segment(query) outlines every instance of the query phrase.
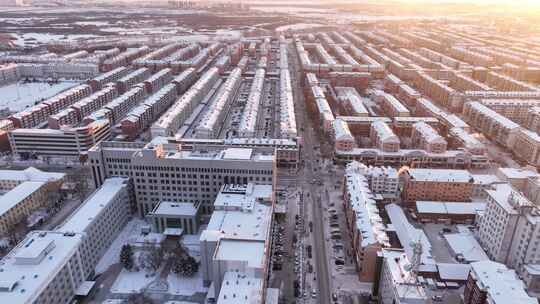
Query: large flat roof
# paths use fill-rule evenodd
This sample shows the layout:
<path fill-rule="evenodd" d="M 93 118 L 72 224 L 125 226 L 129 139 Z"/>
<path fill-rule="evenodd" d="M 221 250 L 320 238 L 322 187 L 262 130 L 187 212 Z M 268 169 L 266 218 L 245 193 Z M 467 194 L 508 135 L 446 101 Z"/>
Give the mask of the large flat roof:
<path fill-rule="evenodd" d="M 414 169 L 408 169 L 407 171 L 410 176 L 416 181 L 437 182 L 454 182 L 465 183 L 472 182 L 472 176 L 467 170 L 445 169 L 430 169 L 416 168 Z"/>
<path fill-rule="evenodd" d="M 11 286 L 12 290 L 0 292 L 0 303 L 33 303 L 48 284 L 55 277 L 57 273 L 68 261 L 77 249 L 82 241 L 82 235 L 78 234 L 67 236 L 59 232 L 47 232 L 33 231 L 28 234 L 25 239 L 18 244 L 13 250 L 0 261 L 0 281 L 4 286 L 3 287 Z M 44 258 L 36 260 L 32 263 L 21 264 L 16 262 L 18 257 L 29 256 L 27 252 L 34 252 L 45 253 Z M 43 251 L 44 247 L 47 247 L 48 252 Z"/>
<path fill-rule="evenodd" d="M 461 232 L 462 233 L 445 234 L 444 236 L 449 246 L 455 254 L 461 254 L 467 262 L 474 262 L 478 261 L 489 260 L 489 258 L 478 242 L 472 234 L 473 233 Z"/>
<path fill-rule="evenodd" d="M 114 199 L 119 192 L 126 187 L 128 179 L 117 177 L 106 179 L 102 186 L 96 191 L 75 211 L 71 215 L 62 225 L 58 230 L 60 231 L 77 232 L 84 232 L 90 223 L 106 208 L 108 204 L 114 201 Z"/>
<path fill-rule="evenodd" d="M 538 299 L 528 296 L 524 288 L 524 283 L 517 275 L 514 270 L 509 269 L 503 264 L 491 261 L 479 261 L 471 264 L 472 270 L 477 277 L 477 284 L 481 285 L 481 290 L 487 291 L 488 297 L 488 302 L 496 304 L 516 303 L 525 304 L 538 304 Z"/>
<path fill-rule="evenodd" d="M 249 240 L 227 239 L 221 239 L 217 248 L 216 249 L 214 258 L 217 260 L 247 262 L 249 268 L 264 268 L 265 252 L 265 240 Z"/>
<path fill-rule="evenodd" d="M 217 197 L 214 204 L 214 210 L 206 229 L 201 234 L 201 241 L 217 241 L 222 238 L 252 240 L 266 240 L 270 226 L 272 215 L 272 206 L 268 203 L 262 203 L 269 200 L 272 194 L 272 185 L 259 185 L 249 184 L 248 186 L 224 185 Z"/>
<path fill-rule="evenodd" d="M 248 273 L 227 271 L 224 275 L 219 296 L 217 300 L 217 304 L 260 304 L 263 300 L 263 280 L 259 278 L 255 278 Z"/>
<path fill-rule="evenodd" d="M 168 216 L 166 215 L 175 216 L 195 216 L 198 212 L 193 203 L 186 202 L 182 202 L 184 203 L 161 201 L 152 212 L 153 215 L 159 215 Z"/>

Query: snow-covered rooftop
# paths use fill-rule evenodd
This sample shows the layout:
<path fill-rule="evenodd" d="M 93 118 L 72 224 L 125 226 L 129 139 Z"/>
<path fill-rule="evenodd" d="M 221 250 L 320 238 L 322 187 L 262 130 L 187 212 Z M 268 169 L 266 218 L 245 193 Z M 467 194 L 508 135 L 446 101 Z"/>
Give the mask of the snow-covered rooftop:
<path fill-rule="evenodd" d="M 377 133 L 381 141 L 390 141 L 399 142 L 399 139 L 388 125 L 388 124 L 380 120 L 376 121 L 371 125 L 373 130 Z"/>
<path fill-rule="evenodd" d="M 458 254 L 462 255 L 466 262 L 475 262 L 480 261 L 489 260 L 489 258 L 476 239 L 472 233 L 463 232 L 459 233 L 445 234 L 444 236 L 449 246 L 452 250 L 454 254 Z"/>
<path fill-rule="evenodd" d="M 0 170 L 0 180 L 23 181 L 39 181 L 44 182 L 57 181 L 65 177 L 65 173 L 48 172 L 42 171 L 33 167 L 30 167 L 24 170 Z"/>
<path fill-rule="evenodd" d="M 65 235 L 59 232 L 50 232 L 32 231 L 14 248 L 0 262 L 0 277 L 1 287 L 8 289 L 0 291 L 0 303 L 34 303 L 37 298 L 59 271 L 75 253 L 82 241 L 82 235 L 78 234 L 72 235 Z"/>
<path fill-rule="evenodd" d="M 435 129 L 428 124 L 422 121 L 421 121 L 414 124 L 413 127 L 417 132 L 419 132 L 426 142 L 430 143 L 439 142 L 447 142 L 439 134 Z"/>
<path fill-rule="evenodd" d="M 263 269 L 265 261 L 265 240 L 248 240 L 228 239 L 222 238 L 219 242 L 214 255 L 214 260 L 243 262 L 247 263 L 247 267 L 255 269 Z"/>
<path fill-rule="evenodd" d="M 477 280 L 477 284 L 480 288 L 482 290 L 487 292 L 487 302 L 495 304 L 517 303 L 524 304 L 537 304 L 538 300 L 529 296 L 525 290 L 523 281 L 521 281 L 514 270 L 508 268 L 503 264 L 491 261 L 479 261 L 471 264 L 472 271 Z"/>
<path fill-rule="evenodd" d="M 185 202 L 186 203 L 171 202 L 161 201 L 155 208 L 152 212 L 153 215 L 174 216 L 195 216 L 198 212 L 193 203 Z"/>
<path fill-rule="evenodd" d="M 201 241 L 216 241 L 222 238 L 245 240 L 249 241 L 254 240 L 266 240 L 269 232 L 272 213 L 272 208 L 268 201 L 271 197 L 272 190 L 272 185 L 258 185 L 248 184 L 248 186 L 224 185 L 216 198 L 214 206 L 214 211 L 206 228 L 201 235 Z"/>
<path fill-rule="evenodd" d="M 71 215 L 58 229 L 58 231 L 73 232 L 80 233 L 84 232 L 88 227 L 110 203 L 114 203 L 117 196 L 121 191 L 127 187 L 128 179 L 116 177 L 106 179 L 101 187 L 97 190 L 75 211 Z"/>
<path fill-rule="evenodd" d="M 219 296 L 217 300 L 217 304 L 258 304 L 263 303 L 263 280 L 260 278 L 254 278 L 253 275 L 246 273 L 229 271 L 225 273 L 220 290 Z"/>
<path fill-rule="evenodd" d="M 424 289 L 416 280 L 413 274 L 409 269 L 411 263 L 408 257 L 404 252 L 396 250 L 385 250 L 382 251 L 383 257 L 391 278 L 392 286 L 395 291 L 395 296 L 404 302 L 409 303 L 422 303 L 427 301 L 426 293 Z"/>
<path fill-rule="evenodd" d="M 402 208 L 395 204 L 390 204 L 385 207 L 389 218 L 396 231 L 399 240 L 403 247 L 408 259 L 412 261 L 414 254 L 413 244 L 419 242 L 422 248 L 422 253 L 420 259 L 420 263 L 423 265 L 432 265 L 436 263 L 431 255 L 431 243 L 422 229 L 415 228 L 412 224 L 410 224 Z"/>
<path fill-rule="evenodd" d="M 334 119 L 333 125 L 334 135 L 336 140 L 354 140 L 354 137 L 353 137 L 348 125 L 346 122 L 340 119 L 336 119 L 335 121 Z"/>
<path fill-rule="evenodd" d="M 433 214 L 439 214 L 462 215 L 473 215 L 477 214 L 485 209 L 485 203 L 458 202 L 451 202 L 429 201 L 417 201 L 416 206 L 418 213 Z"/>
<path fill-rule="evenodd" d="M 435 182 L 444 182 L 465 183 L 472 182 L 472 175 L 467 170 L 451 169 L 432 169 L 416 168 L 412 168 L 407 170 L 412 179 L 416 181 Z"/>
<path fill-rule="evenodd" d="M 361 234 L 361 246 L 364 247 L 369 245 L 378 243 L 389 246 L 389 238 L 385 231 L 385 226 L 377 208 L 374 196 L 369 187 L 367 177 L 362 174 L 362 164 L 354 161 L 348 164 L 346 170 L 346 190 L 350 201 L 351 207 L 354 211 L 356 216 L 356 228 Z"/>
<path fill-rule="evenodd" d="M 43 182 L 39 182 L 27 181 L 29 182 L 24 182 L 18 185 L 2 196 L 0 196 L 0 216 L 4 215 L 8 211 L 13 208 L 37 191 L 47 183 Z"/>

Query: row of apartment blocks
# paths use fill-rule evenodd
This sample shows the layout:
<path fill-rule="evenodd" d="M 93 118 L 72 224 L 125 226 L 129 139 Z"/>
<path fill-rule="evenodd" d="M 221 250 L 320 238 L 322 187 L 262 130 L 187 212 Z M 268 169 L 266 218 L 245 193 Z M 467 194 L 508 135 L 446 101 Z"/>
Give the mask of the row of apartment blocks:
<path fill-rule="evenodd" d="M 112 135 L 122 133 L 125 138 L 134 138 L 160 116 L 176 98 L 177 94 L 186 88 L 190 83 L 190 79 L 194 77 L 193 69 L 187 70 L 172 81 L 171 69 L 165 69 L 152 75 L 140 84 L 133 83 L 124 87 L 126 93 L 120 94 L 117 86 L 122 80 L 102 86 L 102 79 L 117 79 L 123 74 L 127 74 L 126 69 L 118 69 L 108 73 L 106 77 L 89 81 L 92 86 L 103 88 L 91 94 L 92 88 L 86 84 L 67 91 L 50 99 L 57 102 L 44 102 L 36 107 L 40 109 L 50 104 L 54 104 L 56 109 L 65 109 L 47 117 L 48 123 L 48 129 L 33 129 L 41 119 L 31 121 L 37 112 L 32 109 L 15 114 L 10 118 L 15 128 L 22 127 L 10 131 L 9 140 L 12 150 L 18 154 L 28 154 L 55 155 L 75 157 L 85 153 L 93 145 L 101 141 L 110 139 Z M 144 101 L 148 94 L 152 94 Z M 172 83 L 165 87 L 168 82 Z M 145 69 L 147 75 L 149 71 Z"/>
<path fill-rule="evenodd" d="M 516 157 L 530 165 L 535 166 L 540 165 L 540 138 L 536 132 L 524 129 L 518 124 L 488 107 L 488 106 L 479 102 L 470 102 L 465 104 L 463 114 L 466 120 L 470 122 L 472 126 L 479 130 L 486 136 L 501 145 L 511 150 Z M 486 103 L 489 105 L 494 103 Z"/>
<path fill-rule="evenodd" d="M 402 118 L 397 116 L 393 122 L 390 118 L 372 117 L 350 117 L 338 116 L 333 125 L 332 133 L 336 159 L 343 161 L 355 159 L 361 161 L 365 161 L 371 164 L 387 165 L 398 164 L 402 165 L 412 161 L 418 165 L 429 165 L 431 160 L 437 160 L 436 165 L 442 165 L 447 160 L 449 168 L 464 160 L 463 167 L 485 167 L 488 162 L 484 145 L 462 128 L 453 128 L 449 134 L 449 142 L 434 129 L 439 125 L 437 120 L 433 118 L 411 117 Z M 396 132 L 402 135 L 411 137 L 412 149 L 400 149 L 401 142 Z M 356 138 L 369 137 L 373 148 L 359 149 Z M 457 150 L 446 150 L 449 146 Z"/>
<path fill-rule="evenodd" d="M 33 128 L 47 121 L 48 117 L 57 113 L 85 97 L 89 96 L 92 92 L 91 87 L 85 84 L 74 87 L 39 104 L 12 115 L 9 118 L 17 128 Z"/>
<path fill-rule="evenodd" d="M 186 44 L 182 43 L 175 43 L 164 46 L 137 59 L 132 62 L 132 65 L 139 68 L 144 67 L 149 69 L 153 72 L 166 68 L 170 68 L 175 74 L 189 68 L 199 69 L 206 63 L 208 59 L 217 55 L 223 50 L 223 45 L 217 42 L 206 45 L 201 50 L 201 46 L 197 43 Z M 231 54 L 235 54 L 233 51 Z"/>
<path fill-rule="evenodd" d="M 301 61 L 303 71 L 306 73 L 310 72 L 326 76 L 333 71 L 342 72 L 355 72 L 368 73 L 372 74 L 376 77 L 382 77 L 385 68 L 375 60 L 364 50 L 359 49 L 362 45 L 354 45 L 352 44 L 345 46 L 350 52 L 349 54 L 342 46 L 337 46 L 334 44 L 325 44 L 330 48 L 337 52 L 342 60 L 347 64 L 338 64 L 335 59 L 331 56 L 321 44 L 303 44 L 299 37 L 295 37 L 295 41 L 296 49 Z M 322 59 L 323 63 L 313 63 L 307 50 L 308 49 L 313 49 L 318 56 Z M 356 39 L 361 39 L 349 31 L 348 37 L 356 37 Z M 351 56 L 352 53 L 354 57 Z"/>

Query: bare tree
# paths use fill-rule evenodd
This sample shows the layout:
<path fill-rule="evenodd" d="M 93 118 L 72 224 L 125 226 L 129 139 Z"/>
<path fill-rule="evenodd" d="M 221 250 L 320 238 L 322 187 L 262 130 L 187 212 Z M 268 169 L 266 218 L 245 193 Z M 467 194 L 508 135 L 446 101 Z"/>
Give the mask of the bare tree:
<path fill-rule="evenodd" d="M 81 201 L 85 199 L 90 189 L 90 187 L 88 181 L 88 177 L 84 170 L 77 170 L 77 171 L 70 175 L 70 179 L 74 184 L 74 191 L 78 197 Z"/>
<path fill-rule="evenodd" d="M 157 271 L 162 264 L 165 258 L 165 253 L 162 247 L 154 243 L 146 242 L 143 249 L 140 254 L 138 260 L 140 268 L 155 272 Z"/>

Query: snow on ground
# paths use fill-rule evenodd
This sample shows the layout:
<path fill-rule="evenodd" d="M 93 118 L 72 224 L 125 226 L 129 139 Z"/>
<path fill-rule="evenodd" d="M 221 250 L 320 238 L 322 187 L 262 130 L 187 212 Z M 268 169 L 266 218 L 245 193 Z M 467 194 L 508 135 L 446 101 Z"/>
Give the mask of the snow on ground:
<path fill-rule="evenodd" d="M 296 24 L 292 24 L 276 28 L 276 31 L 279 32 L 287 31 L 292 30 L 301 30 L 319 27 L 325 26 L 321 24 L 309 23 L 298 23 Z"/>
<path fill-rule="evenodd" d="M 53 96 L 69 88 L 73 87 L 80 83 L 75 81 L 63 81 L 51 85 L 45 82 L 25 83 L 20 82 L 2 86 L 0 86 L 0 108 L 8 107 L 12 111 L 21 111 L 28 106 L 32 106 L 36 102 Z"/>
<path fill-rule="evenodd" d="M 206 293 L 208 289 L 203 286 L 203 283 L 201 271 L 198 271 L 194 277 L 187 277 L 179 276 L 173 273 L 169 274 L 167 278 L 167 283 L 169 284 L 169 288 L 168 293 L 171 294 L 176 295 L 191 296 L 197 292 Z"/>
<path fill-rule="evenodd" d="M 23 34 L 11 33 L 16 40 L 13 41 L 15 44 L 22 47 L 27 45 L 44 44 L 54 41 L 60 41 L 58 40 L 69 41 L 73 41 L 81 39 L 100 37 L 96 35 L 86 34 L 77 34 L 63 35 L 59 34 L 39 33 L 25 33 Z"/>
<path fill-rule="evenodd" d="M 129 271 L 122 269 L 112 286 L 110 292 L 113 293 L 137 293 L 141 291 L 141 289 L 146 288 L 151 282 L 155 280 L 161 270 L 160 268 L 156 273 L 152 274 L 142 270 L 140 271 Z M 137 253 L 135 253 L 134 258 L 135 262 L 137 259 Z"/>
<path fill-rule="evenodd" d="M 111 245 L 95 267 L 96 275 L 104 272 L 112 265 L 119 262 L 119 257 L 122 246 L 127 243 L 133 241 L 137 238 L 141 231 L 141 227 L 148 224 L 143 220 L 138 218 L 134 218 L 126 224 L 126 225 Z"/>

